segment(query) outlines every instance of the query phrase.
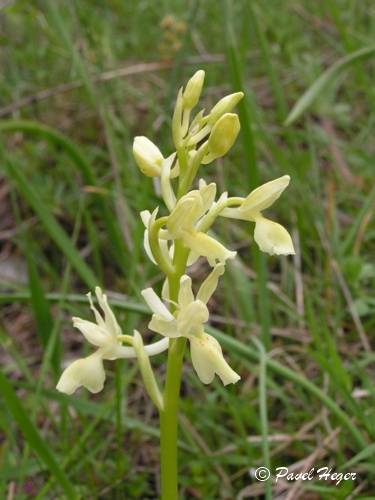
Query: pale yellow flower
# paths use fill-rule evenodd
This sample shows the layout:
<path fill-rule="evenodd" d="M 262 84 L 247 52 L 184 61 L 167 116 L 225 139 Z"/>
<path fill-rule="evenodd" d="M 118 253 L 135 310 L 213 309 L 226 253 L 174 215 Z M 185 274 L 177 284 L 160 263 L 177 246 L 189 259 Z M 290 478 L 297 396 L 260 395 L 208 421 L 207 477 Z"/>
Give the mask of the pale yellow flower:
<path fill-rule="evenodd" d="M 224 273 L 224 265 L 218 264 L 202 284 L 196 296 L 193 295 L 191 278 L 185 274 L 180 280 L 180 287 L 175 315 L 170 312 L 152 288 L 143 290 L 142 295 L 153 313 L 149 326 L 150 329 L 168 338 L 186 337 L 190 343 L 192 363 L 201 381 L 206 384 L 211 383 L 216 373 L 225 385 L 236 382 L 241 378 L 229 365 L 224 359 L 221 348 L 216 339 L 204 331 L 204 324 L 209 320 L 209 314 L 207 303 L 217 287 L 219 277 Z"/>
<path fill-rule="evenodd" d="M 236 252 L 230 251 L 215 239 L 198 230 L 199 222 L 209 211 L 214 203 L 216 192 L 216 184 L 212 183 L 208 185 L 201 181 L 198 189 L 188 193 L 179 200 L 168 218 L 166 225 L 170 239 L 181 239 L 184 243 L 192 252 L 194 256 L 205 256 L 212 267 L 218 262 L 224 263 L 228 259 L 235 258 Z"/>
<path fill-rule="evenodd" d="M 265 252 L 271 254 L 282 255 L 295 254 L 293 243 L 291 237 L 286 229 L 281 225 L 262 216 L 262 211 L 268 208 L 277 200 L 288 185 L 290 180 L 290 176 L 286 175 L 272 181 L 266 183 L 252 191 L 242 202 L 240 206 L 236 208 L 225 208 L 220 214 L 221 216 L 255 222 L 254 238 L 260 249 Z"/>
<path fill-rule="evenodd" d="M 87 357 L 76 360 L 65 369 L 60 378 L 56 387 L 59 391 L 67 394 L 71 394 L 76 391 L 79 387 L 84 386 L 92 393 L 96 393 L 102 390 L 105 380 L 105 373 L 103 365 L 103 360 L 113 360 L 121 358 L 136 358 L 137 354 L 133 347 L 126 347 L 121 344 L 121 338 L 122 334 L 121 329 L 108 303 L 106 296 L 98 286 L 95 291 L 100 306 L 103 311 L 104 315 L 103 317 L 93 304 L 90 292 L 88 295 L 90 306 L 95 316 L 96 323 L 76 317 L 73 318 L 73 324 L 84 336 L 88 342 L 98 348 L 95 352 Z M 163 339 L 163 344 L 160 341 L 145 347 L 145 352 L 149 355 L 154 355 L 164 351 L 168 348 L 168 339 Z"/>

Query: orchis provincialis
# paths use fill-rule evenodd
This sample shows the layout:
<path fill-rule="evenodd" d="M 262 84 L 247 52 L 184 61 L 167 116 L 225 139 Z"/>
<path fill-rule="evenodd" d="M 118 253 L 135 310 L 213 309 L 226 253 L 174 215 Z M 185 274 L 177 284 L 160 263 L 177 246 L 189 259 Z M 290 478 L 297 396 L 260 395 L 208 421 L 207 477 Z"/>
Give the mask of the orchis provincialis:
<path fill-rule="evenodd" d="M 212 383 L 216 373 L 224 385 L 235 383 L 241 378 L 228 364 L 216 339 L 205 332 L 204 326 L 209 320 L 208 302 L 217 287 L 220 276 L 224 273 L 226 263 L 236 256 L 236 252 L 229 250 L 211 234 L 207 234 L 217 218 L 222 217 L 255 222 L 254 239 L 261 250 L 270 254 L 286 255 L 295 253 L 291 237 L 284 227 L 264 217 L 262 213 L 276 201 L 289 183 L 289 176 L 284 176 L 260 186 L 245 197 L 229 197 L 226 191 L 217 197 L 217 184 L 200 179 L 198 186 L 194 185 L 200 166 L 206 171 L 208 165 L 228 152 L 234 143 L 240 131 L 240 122 L 233 109 L 243 96 L 241 91 L 220 99 L 207 115 L 202 109 L 193 116 L 193 110 L 198 103 L 202 91 L 205 73 L 200 69 L 178 93 L 172 120 L 172 135 L 175 151 L 165 156 L 152 141 L 144 136 L 135 137 L 133 145 L 134 159 L 141 172 L 148 177 L 152 177 L 166 208 L 159 211 L 159 207 L 141 212 L 141 218 L 145 227 L 144 247 L 149 259 L 166 275 L 160 297 L 151 287 L 141 292 L 153 314 L 148 328 L 163 337 L 160 341 L 145 347 L 140 333 L 134 330 L 133 335 L 123 335 L 103 293 L 98 287 L 95 294 L 104 313 L 104 319 L 94 306 L 89 294 L 90 304 L 96 319 L 96 324 L 74 317 L 73 323 L 98 350 L 86 358 L 73 362 L 63 373 L 57 386 L 59 390 L 70 394 L 82 385 L 94 393 L 102 389 L 105 377 L 103 361 L 132 357 L 137 359 L 147 392 L 159 410 L 161 443 L 161 495 L 163 500 L 174 500 L 178 498 L 177 479 L 177 413 L 185 343 L 189 341 L 192 364 L 200 380 L 205 384 Z M 160 353 L 168 348 L 168 358 L 164 390 L 160 391 L 148 357 Z M 202 256 L 212 269 L 195 294 L 188 268 Z"/>

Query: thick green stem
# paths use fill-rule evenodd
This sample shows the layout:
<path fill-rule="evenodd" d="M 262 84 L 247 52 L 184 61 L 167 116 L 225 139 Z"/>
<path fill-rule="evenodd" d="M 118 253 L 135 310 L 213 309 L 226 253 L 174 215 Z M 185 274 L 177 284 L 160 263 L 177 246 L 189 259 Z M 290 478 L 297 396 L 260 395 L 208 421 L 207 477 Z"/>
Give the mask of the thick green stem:
<path fill-rule="evenodd" d="M 180 391 L 182 366 L 186 342 L 185 338 L 170 339 L 168 355 L 166 379 L 164 391 L 164 406 L 162 411 L 160 411 L 160 442 L 161 464 L 161 496 L 162 500 L 178 500 L 178 494 L 177 439 L 178 431 L 178 410 Z M 175 272 L 168 277 L 169 289 L 169 296 L 172 301 L 177 302 L 178 298 L 180 277 L 185 273 L 188 251 L 180 241 L 175 241 L 175 247 L 174 266 Z"/>
<path fill-rule="evenodd" d="M 161 461 L 161 494 L 162 500 L 178 500 L 178 480 L 177 457 L 178 412 L 178 408 L 181 379 L 181 372 L 186 341 L 185 337 L 171 340 L 168 355 L 167 371 L 164 398 L 164 409 L 160 414 L 160 439 Z"/>

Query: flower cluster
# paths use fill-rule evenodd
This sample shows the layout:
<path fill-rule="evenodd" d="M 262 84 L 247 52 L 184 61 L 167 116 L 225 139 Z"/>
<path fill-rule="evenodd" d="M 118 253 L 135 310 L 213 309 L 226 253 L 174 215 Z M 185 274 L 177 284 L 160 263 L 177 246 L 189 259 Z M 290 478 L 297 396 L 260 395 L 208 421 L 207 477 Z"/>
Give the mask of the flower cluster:
<path fill-rule="evenodd" d="M 133 153 L 137 166 L 144 175 L 155 178 L 168 213 L 158 217 L 159 206 L 152 212 L 145 210 L 140 214 L 145 227 L 144 246 L 148 256 L 166 275 L 160 298 L 152 288 L 143 289 L 142 294 L 152 313 L 149 329 L 163 336 L 162 340 L 149 346 L 144 346 L 139 333 L 123 336 L 104 294 L 97 288 L 97 298 L 104 312 L 104 320 L 88 298 L 96 318 L 96 324 L 76 318 L 72 321 L 90 343 L 98 347 L 97 352 L 82 360 L 76 361 L 65 370 L 57 387 L 61 391 L 71 393 L 81 384 L 93 392 L 101 390 L 104 380 L 103 360 L 124 357 L 137 357 L 148 391 L 157 405 L 162 405 L 148 357 L 167 349 L 171 338 L 185 337 L 189 341 L 192 364 L 202 383 L 211 383 L 216 373 L 225 385 L 237 382 L 240 377 L 227 363 L 217 340 L 203 329 L 209 318 L 208 302 L 217 287 L 220 276 L 224 273 L 227 260 L 235 258 L 236 253 L 227 248 L 208 232 L 218 217 L 237 219 L 255 223 L 254 239 L 261 250 L 270 254 L 283 255 L 294 254 L 294 249 L 290 235 L 283 226 L 264 217 L 263 212 L 277 200 L 288 185 L 290 178 L 286 175 L 265 184 L 252 191 L 247 197 L 231 197 L 225 192 L 217 196 L 217 185 L 213 182 L 208 184 L 201 178 L 194 188 L 194 183 L 201 165 L 205 166 L 226 154 L 234 143 L 240 130 L 239 116 L 231 111 L 243 97 L 242 91 L 223 97 L 206 115 L 203 110 L 192 115 L 201 95 L 205 73 L 201 70 L 195 73 L 184 88 L 179 90 L 172 120 L 172 133 L 175 151 L 166 157 L 156 145 L 144 136 L 136 137 L 133 144 Z M 192 287 L 192 279 L 187 273 L 188 268 L 202 256 L 212 269 L 195 294 Z M 125 347 L 121 343 L 128 343 L 131 347 Z"/>

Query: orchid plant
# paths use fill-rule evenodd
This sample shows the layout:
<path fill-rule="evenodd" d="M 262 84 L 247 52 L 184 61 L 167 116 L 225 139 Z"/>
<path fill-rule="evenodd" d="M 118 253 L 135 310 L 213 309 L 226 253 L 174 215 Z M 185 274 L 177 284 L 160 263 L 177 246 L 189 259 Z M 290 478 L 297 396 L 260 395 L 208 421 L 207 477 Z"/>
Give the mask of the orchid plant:
<path fill-rule="evenodd" d="M 201 178 L 194 189 L 194 184 L 201 165 L 206 165 L 225 155 L 233 145 L 241 128 L 237 114 L 231 112 L 244 95 L 241 91 L 222 98 L 206 115 L 202 109 L 193 116 L 192 112 L 198 103 L 202 90 L 205 73 L 199 69 L 178 93 L 172 120 L 172 133 L 175 150 L 170 156 L 164 156 L 156 145 L 144 136 L 134 138 L 133 151 L 136 164 L 144 175 L 155 179 L 168 213 L 159 217 L 159 206 L 151 212 L 146 210 L 140 214 L 144 227 L 144 248 L 149 258 L 164 273 L 165 278 L 160 296 L 150 287 L 141 292 L 152 314 L 149 329 L 162 336 L 161 340 L 145 346 L 141 334 L 135 330 L 132 335 L 123 333 L 110 307 L 106 296 L 98 286 L 95 291 L 102 313 L 95 307 L 90 293 L 88 299 L 95 318 L 95 322 L 73 317 L 73 324 L 96 349 L 92 354 L 69 365 L 62 374 L 57 385 L 58 390 L 70 395 L 81 385 L 93 393 L 101 392 L 105 380 L 104 361 L 125 358 L 137 359 L 147 392 L 159 411 L 161 443 L 161 495 L 163 500 L 178 499 L 177 462 L 177 417 L 182 365 L 187 340 L 189 344 L 192 365 L 202 383 L 209 385 L 217 374 L 224 385 L 237 383 L 241 376 L 233 370 L 225 359 L 219 342 L 205 331 L 205 325 L 209 320 L 208 304 L 225 270 L 226 262 L 236 257 L 236 252 L 228 249 L 208 232 L 218 217 L 243 220 L 255 223 L 254 239 L 261 250 L 270 254 L 286 255 L 295 253 L 291 237 L 283 226 L 264 217 L 262 213 L 276 201 L 288 185 L 290 178 L 286 175 L 265 184 L 252 191 L 246 198 L 229 196 L 226 192 L 217 197 L 217 185 L 213 182 L 208 184 Z M 190 266 L 203 256 L 211 270 L 195 294 L 189 270 Z M 168 350 L 167 368 L 164 389 L 160 389 L 149 358 Z"/>

